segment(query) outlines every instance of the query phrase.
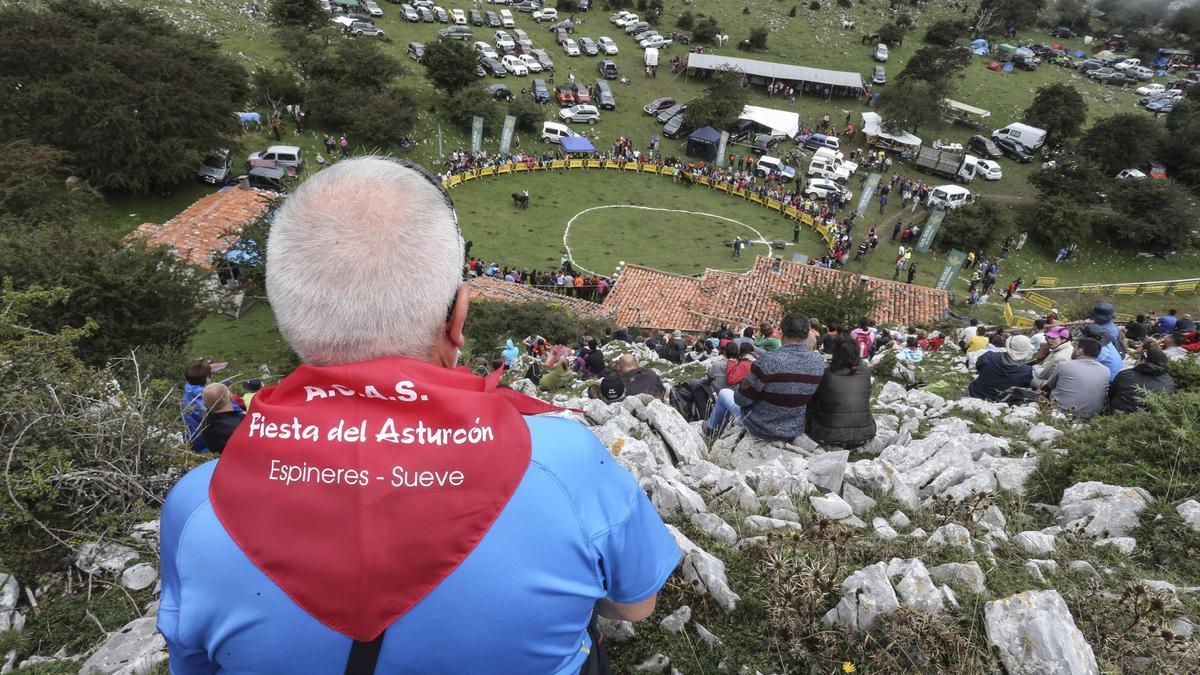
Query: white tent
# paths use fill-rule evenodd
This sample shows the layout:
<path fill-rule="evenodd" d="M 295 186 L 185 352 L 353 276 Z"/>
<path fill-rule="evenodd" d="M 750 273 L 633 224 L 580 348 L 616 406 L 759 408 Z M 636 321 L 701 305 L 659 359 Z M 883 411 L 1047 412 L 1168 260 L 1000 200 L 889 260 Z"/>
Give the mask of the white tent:
<path fill-rule="evenodd" d="M 739 119 L 745 119 L 753 121 L 763 126 L 771 129 L 773 133 L 785 135 L 789 138 L 793 138 L 799 133 L 800 123 L 799 113 L 762 107 L 746 105 Z"/>
<path fill-rule="evenodd" d="M 871 112 L 862 112 L 863 124 L 862 132 L 869 138 L 876 137 L 888 140 L 898 145 L 907 146 L 921 146 L 923 142 L 921 138 L 909 133 L 892 134 L 887 132 L 883 129 L 881 117 L 877 113 Z"/>

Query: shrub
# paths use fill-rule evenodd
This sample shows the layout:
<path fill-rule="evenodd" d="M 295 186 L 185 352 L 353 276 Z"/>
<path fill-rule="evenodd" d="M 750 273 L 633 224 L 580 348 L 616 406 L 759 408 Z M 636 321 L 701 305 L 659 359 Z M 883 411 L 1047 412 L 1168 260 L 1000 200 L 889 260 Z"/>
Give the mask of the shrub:
<path fill-rule="evenodd" d="M 846 9 L 852 8 L 853 4 L 852 4 L 851 0 L 837 0 L 836 4 L 838 7 Z"/>
<path fill-rule="evenodd" d="M 684 11 L 678 18 L 676 24 L 678 28 L 686 30 L 691 30 L 695 23 L 695 19 L 694 14 L 690 11 Z"/>
<path fill-rule="evenodd" d="M 578 10 L 578 0 L 557 0 L 556 4 L 556 8 L 560 13 L 567 12 L 574 12 Z"/>
<path fill-rule="evenodd" d="M 797 13 L 797 6 L 793 5 L 791 9 L 788 14 L 788 16 L 793 18 L 796 17 Z"/>
<path fill-rule="evenodd" d="M 765 49 L 766 47 L 769 33 L 767 27 L 758 27 L 753 29 L 750 34 L 749 41 L 752 46 L 757 49 Z"/>
<path fill-rule="evenodd" d="M 1061 438 L 1059 444 L 1068 450 L 1063 456 L 1048 453 L 1042 464 L 1042 480 L 1037 487 L 1039 500 L 1057 504 L 1064 489 L 1081 481 L 1099 481 L 1112 484 L 1144 488 L 1157 498 L 1167 502 L 1194 496 L 1200 488 L 1200 455 L 1194 451 L 1200 444 L 1200 392 L 1150 396 L 1146 408 L 1138 412 L 1095 418 L 1081 428 L 1070 431 Z"/>
<path fill-rule="evenodd" d="M 719 27 L 715 19 L 711 17 L 706 17 L 697 24 L 693 32 L 693 38 L 696 42 L 707 43 L 713 42 L 720 31 Z"/>
<path fill-rule="evenodd" d="M 562 336 L 572 341 L 587 335 L 598 337 L 604 335 L 605 328 L 613 328 L 610 322 L 582 318 L 577 314 L 561 305 L 554 303 L 512 303 L 478 300 L 472 302 L 464 331 L 467 344 L 467 350 L 477 355 L 496 355 L 504 345 L 506 339 L 511 339 L 518 344 L 527 336 L 535 334 L 540 335 L 552 341 Z"/>
<path fill-rule="evenodd" d="M 509 113 L 516 118 L 516 128 L 521 131 L 535 132 L 540 128 L 542 123 L 546 118 L 546 109 L 528 96 L 519 96 L 509 103 Z"/>
<path fill-rule="evenodd" d="M 808 6 L 811 11 L 819 11 L 821 8 L 820 2 L 817 0 L 812 0 Z"/>
<path fill-rule="evenodd" d="M 963 208 L 948 211 L 937 236 L 938 245 L 945 248 L 956 248 L 964 251 L 973 250 L 987 250 L 1011 233 L 1011 217 L 1007 209 L 995 201 L 981 198 L 974 203 Z"/>
<path fill-rule="evenodd" d="M 950 47 L 955 45 L 957 39 L 967 33 L 969 29 L 969 21 L 939 20 L 930 25 L 923 38 L 924 42 L 940 46 Z"/>
<path fill-rule="evenodd" d="M 1193 357 L 1182 359 L 1174 359 L 1169 362 L 1167 370 L 1175 382 L 1178 391 L 1200 393 L 1200 358 Z"/>
<path fill-rule="evenodd" d="M 823 324 L 835 326 L 854 326 L 861 317 L 870 316 L 878 305 L 879 301 L 871 290 L 852 275 L 843 275 L 838 282 L 828 285 L 811 285 L 801 289 L 793 295 L 775 298 L 781 304 L 785 314 L 797 312 L 805 314 L 812 320 L 818 320 Z"/>

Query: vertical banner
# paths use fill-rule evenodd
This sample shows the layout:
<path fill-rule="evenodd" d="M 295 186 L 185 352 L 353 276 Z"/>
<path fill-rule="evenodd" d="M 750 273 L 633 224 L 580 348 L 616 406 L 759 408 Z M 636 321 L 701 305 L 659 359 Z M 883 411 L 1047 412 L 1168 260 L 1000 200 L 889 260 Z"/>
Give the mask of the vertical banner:
<path fill-rule="evenodd" d="M 499 152 L 503 155 L 510 155 L 510 149 L 515 126 L 516 118 L 511 115 L 506 115 L 501 136 Z"/>
<path fill-rule="evenodd" d="M 859 216 L 864 216 L 876 189 L 882 177 L 880 173 L 870 173 L 865 184 L 861 184 L 861 193 L 859 202 L 857 206 L 856 211 Z"/>
<path fill-rule="evenodd" d="M 484 118 L 475 115 L 472 119 L 472 132 L 471 149 L 473 153 L 480 152 L 482 141 Z"/>
<path fill-rule="evenodd" d="M 725 167 L 727 159 L 726 154 L 729 136 L 728 131 L 722 131 L 718 145 L 716 162 L 718 166 Z"/>
<path fill-rule="evenodd" d="M 924 253 L 928 253 L 935 237 L 945 216 L 945 211 L 940 209 L 932 211 L 924 227 L 918 240 L 916 248 L 918 252 Z"/>
<path fill-rule="evenodd" d="M 946 261 L 936 283 L 935 287 L 944 290 L 948 289 L 953 281 L 955 275 L 967 257 L 964 252 L 954 249 L 947 256 Z"/>
<path fill-rule="evenodd" d="M 441 127 L 439 122 L 437 130 L 438 150 L 438 155 L 440 159 L 445 157 L 443 150 L 443 140 Z"/>

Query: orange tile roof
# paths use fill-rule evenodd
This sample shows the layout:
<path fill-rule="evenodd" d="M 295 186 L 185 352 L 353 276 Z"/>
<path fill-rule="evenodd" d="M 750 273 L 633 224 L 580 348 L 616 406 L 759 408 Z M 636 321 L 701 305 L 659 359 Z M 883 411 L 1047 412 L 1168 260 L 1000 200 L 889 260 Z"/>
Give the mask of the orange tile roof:
<path fill-rule="evenodd" d="M 751 270 L 743 274 L 709 270 L 699 277 L 688 277 L 634 265 L 627 265 L 605 300 L 604 306 L 613 309 L 617 325 L 662 329 L 677 329 L 698 332 L 710 331 L 725 325 L 734 328 L 741 325 L 775 322 L 781 318 L 782 310 L 774 298 L 813 284 L 828 284 L 845 277 L 858 279 L 859 275 L 774 258 L 758 256 Z M 948 306 L 949 298 L 947 291 L 869 277 L 867 282 L 881 300 L 873 318 L 880 324 L 902 324 L 939 319 Z"/>
<path fill-rule="evenodd" d="M 587 319 L 613 320 L 613 310 L 606 305 L 531 287 L 527 285 L 500 280 L 485 276 L 481 276 L 467 281 L 471 299 L 482 299 L 509 302 L 546 302 L 559 304 Z"/>
<path fill-rule="evenodd" d="M 225 252 L 237 243 L 244 226 L 265 212 L 275 193 L 257 189 L 244 190 L 237 187 L 230 187 L 205 196 L 164 224 L 144 223 L 129 236 L 142 238 L 150 245 L 169 245 L 182 261 L 211 270 L 213 255 Z"/>

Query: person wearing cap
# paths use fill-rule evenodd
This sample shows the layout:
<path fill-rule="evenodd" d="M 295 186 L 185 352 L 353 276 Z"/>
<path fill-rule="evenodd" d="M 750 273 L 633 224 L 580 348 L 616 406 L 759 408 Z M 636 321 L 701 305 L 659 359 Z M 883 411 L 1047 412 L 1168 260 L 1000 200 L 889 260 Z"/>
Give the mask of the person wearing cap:
<path fill-rule="evenodd" d="M 1108 368 L 1097 361 L 1101 348 L 1100 341 L 1090 337 L 1083 337 L 1076 342 L 1073 352 L 1072 359 L 1058 365 L 1042 389 L 1055 401 L 1062 411 L 1084 420 L 1104 411 L 1110 378 Z"/>
<path fill-rule="evenodd" d="M 162 590 L 157 621 L 175 675 L 226 673 L 573 673 L 603 671 L 603 643 L 591 627 L 596 616 L 636 622 L 652 615 L 658 592 L 680 562 L 681 549 L 636 481 L 583 424 L 549 415 L 556 407 L 499 385 L 500 369 L 483 378 L 457 366 L 471 297 L 460 273 L 465 250 L 450 198 L 434 175 L 399 160 L 361 156 L 343 160 L 308 177 L 275 214 L 268 243 L 266 290 L 281 333 L 303 362 L 290 375 L 254 397 L 254 410 L 229 439 L 222 458 L 193 469 L 175 485 L 162 506 L 160 548 Z"/>
<path fill-rule="evenodd" d="M 1081 330 L 1082 336 L 1097 340 L 1101 345 L 1101 351 L 1096 360 L 1106 366 L 1110 372 L 1110 381 L 1115 379 L 1124 366 L 1123 360 L 1109 334 L 1102 326 L 1094 323 L 1085 325 Z"/>
<path fill-rule="evenodd" d="M 1169 361 L 1167 357 L 1162 351 L 1155 348 L 1149 348 L 1143 351 L 1141 361 L 1134 367 L 1121 371 L 1113 382 L 1109 390 L 1108 412 L 1133 412 L 1145 406 L 1145 397 L 1147 393 L 1174 393 L 1176 389 L 1175 382 L 1166 369 Z"/>
<path fill-rule="evenodd" d="M 1003 349 L 984 352 L 976 362 L 977 376 L 968 387 L 968 393 L 970 397 L 988 400 L 996 400 L 1009 388 L 1027 388 L 1031 385 L 1032 369 L 1026 362 L 1031 358 L 1032 354 L 1029 338 L 1023 335 L 1015 335 L 1008 338 Z"/>
<path fill-rule="evenodd" d="M 1115 309 L 1110 303 L 1104 302 L 1096 304 L 1092 310 L 1092 319 L 1095 325 L 1103 329 L 1109 338 L 1109 344 L 1112 344 L 1114 349 L 1119 355 L 1123 357 L 1125 352 L 1125 348 L 1121 338 L 1120 328 L 1115 324 Z"/>
<path fill-rule="evenodd" d="M 1070 331 L 1065 326 L 1055 325 L 1046 330 L 1044 343 L 1037 356 L 1038 364 L 1033 366 L 1032 387 L 1041 388 L 1049 380 L 1055 369 L 1059 364 L 1071 360 L 1074 348 L 1072 344 Z"/>
<path fill-rule="evenodd" d="M 623 400 L 625 397 L 625 388 L 624 383 L 620 375 L 615 372 L 610 372 L 600 381 L 599 388 L 600 399 L 609 404 Z"/>

